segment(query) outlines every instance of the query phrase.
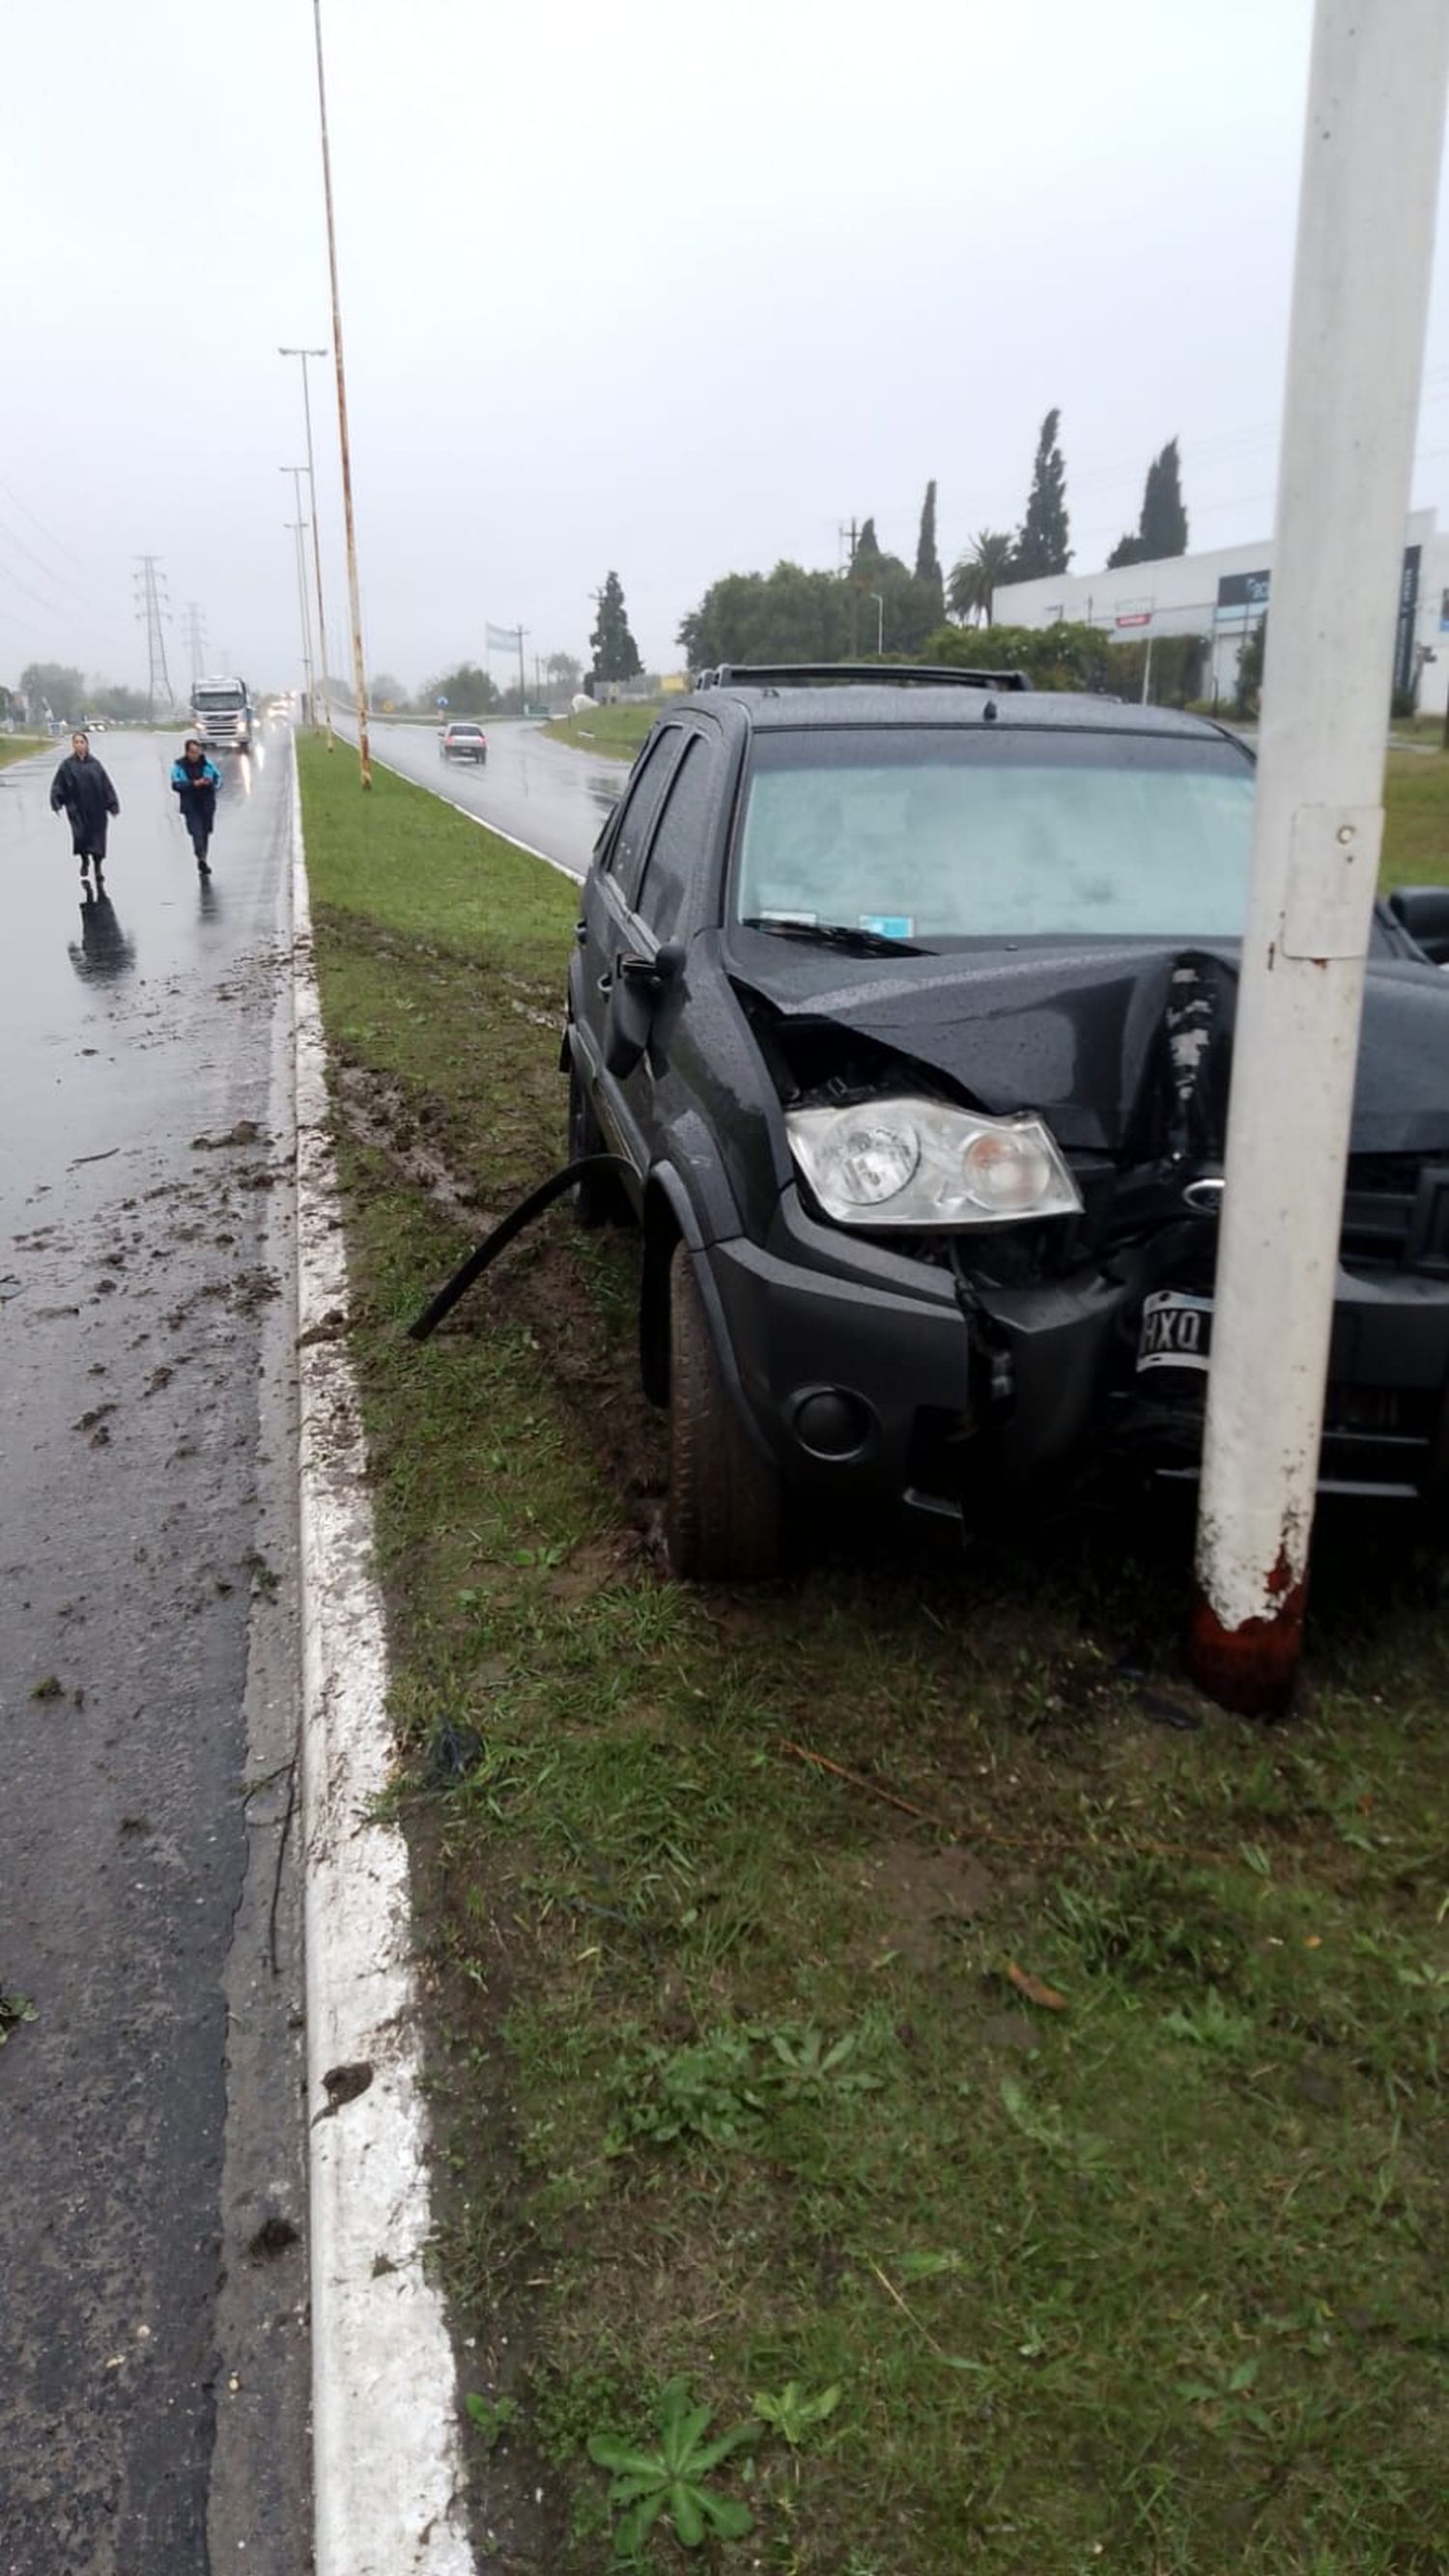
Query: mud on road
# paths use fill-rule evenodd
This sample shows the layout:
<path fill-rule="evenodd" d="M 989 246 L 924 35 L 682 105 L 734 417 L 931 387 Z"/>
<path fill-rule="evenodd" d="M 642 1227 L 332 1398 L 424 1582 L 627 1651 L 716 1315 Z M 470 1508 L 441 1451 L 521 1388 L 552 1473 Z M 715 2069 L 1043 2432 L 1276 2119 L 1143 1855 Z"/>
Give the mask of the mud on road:
<path fill-rule="evenodd" d="M 0 849 L 21 892 L 1 964 L 0 1299 L 5 1473 L 0 1482 L 0 1716 L 6 1775 L 0 1826 L 0 1983 L 34 2009 L 0 2054 L 0 2385 L 0 2572 L 13 2576 L 114 2576 L 146 2565 L 189 2576 L 222 2557 L 279 2572 L 305 2565 L 305 2304 L 292 1760 L 295 1741 L 288 1337 L 291 1195 L 285 1049 L 288 994 L 285 747 L 224 804 L 213 889 L 199 888 L 165 812 L 160 738 L 136 737 L 106 751 L 123 802 L 109 872 L 117 933 L 95 971 L 94 936 L 44 828 L 44 772 L 12 771 L 0 791 Z"/>

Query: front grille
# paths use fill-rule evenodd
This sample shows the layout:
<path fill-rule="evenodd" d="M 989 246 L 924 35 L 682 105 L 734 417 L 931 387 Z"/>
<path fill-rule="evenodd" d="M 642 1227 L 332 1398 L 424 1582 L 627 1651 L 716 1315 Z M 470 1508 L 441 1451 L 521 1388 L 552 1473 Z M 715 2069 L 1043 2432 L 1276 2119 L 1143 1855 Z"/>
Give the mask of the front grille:
<path fill-rule="evenodd" d="M 1347 1268 L 1406 1269 L 1438 1276 L 1449 1276 L 1449 1165 L 1423 1163 L 1414 1158 L 1355 1156 L 1349 1160 L 1341 1237 L 1341 1256 Z"/>

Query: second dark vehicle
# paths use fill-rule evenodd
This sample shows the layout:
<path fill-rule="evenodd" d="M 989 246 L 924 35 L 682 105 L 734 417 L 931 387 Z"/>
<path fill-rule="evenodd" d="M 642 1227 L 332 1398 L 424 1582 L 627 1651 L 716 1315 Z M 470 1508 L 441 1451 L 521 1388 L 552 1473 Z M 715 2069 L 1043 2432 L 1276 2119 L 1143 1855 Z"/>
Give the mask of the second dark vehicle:
<path fill-rule="evenodd" d="M 1194 1476 L 1200 1445 L 1254 776 L 1251 755 L 1226 729 L 1185 715 L 1026 689 L 1016 673 L 721 671 L 655 726 L 596 849 L 584 890 L 564 1047 L 574 1156 L 611 1149 L 628 1176 L 588 1175 L 578 1207 L 587 1222 L 624 1203 L 644 1229 L 639 1341 L 645 1390 L 670 1416 L 669 1556 L 680 1575 L 728 1581 L 777 1570 L 791 1495 L 849 1495 L 967 1517 L 1003 1495 L 1058 1491 L 1130 1453 L 1158 1472 Z M 1409 889 L 1377 908 L 1368 971 L 1321 1470 L 1323 1488 L 1378 1496 L 1427 1494 L 1449 1476 L 1449 991 L 1449 889 Z M 1285 1244 L 1280 1295 L 1293 1296 L 1292 1247 Z"/>

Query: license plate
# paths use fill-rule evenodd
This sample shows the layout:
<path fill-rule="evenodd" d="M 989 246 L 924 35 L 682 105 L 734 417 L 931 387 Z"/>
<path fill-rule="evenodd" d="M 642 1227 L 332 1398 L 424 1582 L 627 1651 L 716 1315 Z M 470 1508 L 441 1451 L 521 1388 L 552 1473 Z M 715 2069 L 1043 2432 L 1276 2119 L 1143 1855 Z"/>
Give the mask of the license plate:
<path fill-rule="evenodd" d="M 1136 1366 L 1139 1374 L 1157 1368 L 1188 1369 L 1206 1373 L 1209 1363 L 1213 1299 L 1185 1292 L 1163 1291 L 1148 1295 L 1143 1306 Z"/>

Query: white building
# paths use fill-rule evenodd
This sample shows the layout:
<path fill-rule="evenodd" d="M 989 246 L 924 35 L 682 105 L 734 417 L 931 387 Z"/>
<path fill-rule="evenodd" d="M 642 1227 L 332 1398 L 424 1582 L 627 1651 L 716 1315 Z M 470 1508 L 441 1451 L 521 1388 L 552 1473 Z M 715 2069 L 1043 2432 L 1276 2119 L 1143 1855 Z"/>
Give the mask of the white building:
<path fill-rule="evenodd" d="M 1273 541 L 1266 541 L 1084 574 L 1071 573 L 1000 587 L 993 601 L 994 623 L 1036 628 L 1062 620 L 1088 623 L 1125 642 L 1165 636 L 1199 635 L 1207 648 L 1203 693 L 1229 703 L 1235 693 L 1239 652 L 1270 601 Z M 1417 688 L 1420 711 L 1442 715 L 1449 697 L 1449 536 L 1437 533 L 1436 512 L 1427 509 L 1409 517 L 1401 572 L 1394 688 Z"/>

